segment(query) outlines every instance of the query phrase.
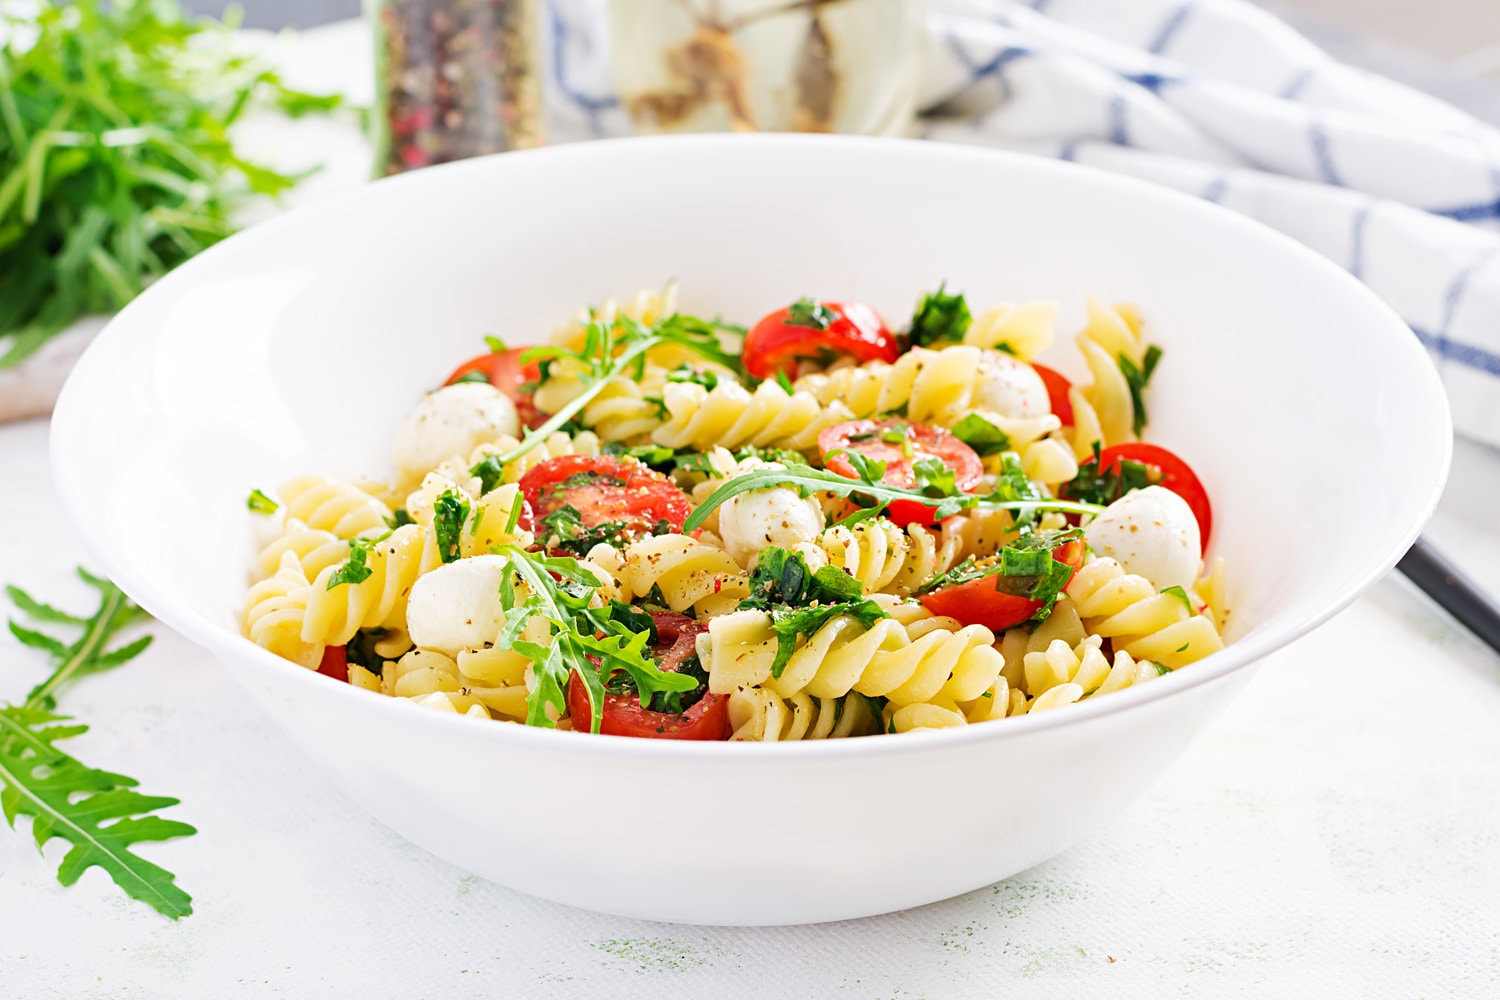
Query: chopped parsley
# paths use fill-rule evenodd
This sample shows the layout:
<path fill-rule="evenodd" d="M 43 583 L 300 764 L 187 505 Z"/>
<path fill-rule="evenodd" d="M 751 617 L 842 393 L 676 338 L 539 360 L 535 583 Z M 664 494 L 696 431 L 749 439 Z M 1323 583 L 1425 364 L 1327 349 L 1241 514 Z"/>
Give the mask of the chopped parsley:
<path fill-rule="evenodd" d="M 450 489 L 441 494 L 434 503 L 433 528 L 440 558 L 443 563 L 453 562 L 460 557 L 462 529 L 469 517 L 471 506 L 468 497 Z"/>
<path fill-rule="evenodd" d="M 350 555 L 348 560 L 343 564 L 330 576 L 326 589 L 330 591 L 341 585 L 362 583 L 374 573 L 368 566 L 368 556 L 375 546 L 389 537 L 389 533 L 376 537 L 358 538 L 349 540 Z"/>
<path fill-rule="evenodd" d="M 250 511 L 264 515 L 274 514 L 279 508 L 278 504 L 259 489 L 253 489 L 247 497 L 247 506 Z"/>
<path fill-rule="evenodd" d="M 402 507 L 394 510 L 392 516 L 385 519 L 387 525 L 392 531 L 405 525 L 415 523 L 406 508 Z"/>
<path fill-rule="evenodd" d="M 1117 359 L 1120 369 L 1128 384 L 1133 404 L 1133 431 L 1138 438 L 1147 424 L 1147 412 L 1144 400 L 1144 394 L 1162 354 L 1162 349 L 1156 345 L 1149 345 L 1144 353 L 1141 366 L 1137 367 L 1126 355 L 1120 354 Z"/>
<path fill-rule="evenodd" d="M 924 347 L 961 342 L 972 321 L 972 316 L 963 294 L 947 294 L 945 281 L 938 290 L 923 297 L 912 318 L 909 334 L 910 341 L 915 346 Z"/>
<path fill-rule="evenodd" d="M 979 413 L 970 413 L 965 416 L 951 429 L 951 433 L 960 440 L 967 444 L 982 458 L 1010 450 L 1011 442 L 1008 435 Z"/>

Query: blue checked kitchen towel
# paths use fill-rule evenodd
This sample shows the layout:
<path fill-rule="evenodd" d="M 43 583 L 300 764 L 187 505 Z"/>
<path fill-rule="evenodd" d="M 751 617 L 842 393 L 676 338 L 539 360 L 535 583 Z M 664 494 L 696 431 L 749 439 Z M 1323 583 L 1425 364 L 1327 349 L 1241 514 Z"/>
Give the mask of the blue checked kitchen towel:
<path fill-rule="evenodd" d="M 1333 60 L 1281 21 L 1244 0 L 930 0 L 919 134 L 929 139 L 982 144 L 1062 158 L 1151 180 L 1222 204 L 1280 230 L 1332 259 L 1366 282 L 1404 318 L 1435 359 L 1446 385 L 1458 431 L 1500 447 L 1500 132 L 1434 99 Z M 631 126 L 614 94 L 608 57 L 606 0 L 551 0 L 552 117 L 558 134 L 583 136 L 625 135 Z"/>

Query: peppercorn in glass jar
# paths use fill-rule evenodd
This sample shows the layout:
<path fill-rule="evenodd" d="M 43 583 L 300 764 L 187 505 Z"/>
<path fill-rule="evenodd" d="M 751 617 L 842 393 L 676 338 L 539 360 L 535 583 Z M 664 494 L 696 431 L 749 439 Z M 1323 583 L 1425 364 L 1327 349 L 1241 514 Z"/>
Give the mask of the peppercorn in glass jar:
<path fill-rule="evenodd" d="M 543 140 L 539 19 L 542 0 L 372 0 L 376 38 L 377 104 L 374 122 L 377 173 L 386 175 L 457 159 L 540 145 Z"/>

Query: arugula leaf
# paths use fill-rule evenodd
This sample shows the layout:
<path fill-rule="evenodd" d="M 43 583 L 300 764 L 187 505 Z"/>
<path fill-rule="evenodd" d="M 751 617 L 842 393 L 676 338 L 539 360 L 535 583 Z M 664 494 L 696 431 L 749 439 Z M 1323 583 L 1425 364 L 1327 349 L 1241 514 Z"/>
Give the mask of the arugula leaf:
<path fill-rule="evenodd" d="M 972 321 L 972 316 L 963 294 L 947 294 L 945 281 L 936 291 L 925 296 L 918 305 L 911 322 L 909 336 L 912 345 L 922 347 L 961 342 Z"/>
<path fill-rule="evenodd" d="M 951 433 L 972 448 L 982 459 L 1011 449 L 1011 443 L 1009 436 L 979 413 L 970 413 L 965 416 L 951 429 Z"/>
<path fill-rule="evenodd" d="M 775 374 L 775 380 L 780 388 L 789 396 L 793 395 L 796 391 L 793 382 L 784 370 L 778 369 Z"/>
<path fill-rule="evenodd" d="M 486 493 L 503 480 L 504 466 L 527 453 L 558 431 L 576 433 L 582 429 L 573 420 L 615 378 L 632 373 L 636 378 L 643 372 L 648 350 L 668 344 L 682 347 L 749 380 L 737 350 L 727 349 L 723 338 L 743 335 L 743 328 L 676 313 L 649 327 L 624 314 L 607 324 L 595 319 L 585 327 L 583 348 L 575 352 L 556 346 L 535 347 L 522 352 L 521 363 L 539 362 L 544 383 L 549 376 L 552 363 L 566 358 L 580 367 L 584 390 L 506 453 L 489 456 L 469 471 L 481 479 Z"/>
<path fill-rule="evenodd" d="M 485 335 L 484 341 L 488 350 L 492 353 L 503 353 L 510 349 L 504 340 L 498 337 L 491 335 Z"/>
<path fill-rule="evenodd" d="M 187 20 L 177 3 L 38 0 L 0 6 L 0 370 L 18 363 L 81 315 L 116 311 L 152 281 L 235 231 L 236 212 L 257 196 L 277 196 L 300 179 L 246 160 L 231 128 L 247 109 L 277 105 L 289 113 L 331 110 L 340 100 L 291 91 L 267 63 L 237 51 L 228 26 L 203 18 Z"/>
<path fill-rule="evenodd" d="M 733 453 L 736 460 L 741 462 L 752 458 L 768 463 L 776 463 L 786 466 L 810 466 L 807 457 L 802 453 L 795 450 L 770 447 L 759 447 L 752 445 L 746 445 Z"/>
<path fill-rule="evenodd" d="M 808 297 L 803 297 L 792 304 L 788 310 L 788 317 L 785 321 L 785 325 L 805 327 L 816 330 L 827 330 L 838 318 L 837 314 L 825 306 Z"/>
<path fill-rule="evenodd" d="M 474 369 L 453 380 L 451 384 L 474 383 L 493 384 L 487 374 L 483 371 L 478 369 Z"/>
<path fill-rule="evenodd" d="M 443 563 L 453 562 L 460 557 L 463 527 L 469 516 L 471 505 L 468 497 L 450 489 L 442 493 L 434 502 L 433 530 L 436 537 L 439 556 Z"/>
<path fill-rule="evenodd" d="M 634 630 L 631 620 L 622 621 L 613 607 L 592 607 L 599 583 L 588 570 L 570 557 L 549 557 L 510 545 L 496 546 L 495 553 L 507 558 L 507 585 L 513 573 L 532 594 L 522 608 L 508 612 L 502 638 L 532 662 L 535 686 L 528 702 L 527 724 L 552 728 L 555 724 L 546 711 L 549 705 L 560 715 L 567 711 L 566 692 L 570 677 L 576 673 L 588 689 L 593 709 L 589 731 L 599 732 L 605 679 L 624 670 L 647 704 L 659 693 L 690 691 L 698 685 L 694 678 L 661 671 L 646 651 L 651 635 Z M 553 633 L 545 644 L 517 638 L 535 615 L 548 620 Z M 509 602 L 506 592 L 514 587 L 502 586 L 501 600 Z"/>
<path fill-rule="evenodd" d="M 574 507 L 564 504 L 541 519 L 539 536 L 546 548 L 562 550 L 580 558 L 585 557 L 594 546 L 602 543 L 618 546 L 639 533 L 624 521 L 603 522 L 592 527 L 585 527 L 581 513 Z"/>
<path fill-rule="evenodd" d="M 253 489 L 247 499 L 247 506 L 250 511 L 264 515 L 274 514 L 279 508 L 278 504 L 259 489 Z"/>
<path fill-rule="evenodd" d="M 679 456 L 674 449 L 656 444 L 627 445 L 622 442 L 613 441 L 605 444 L 601 450 L 607 455 L 634 458 L 657 471 L 667 472 L 674 468 L 682 468 L 682 463 L 688 456 Z"/>
<path fill-rule="evenodd" d="M 825 467 L 831 457 L 843 455 L 861 481 L 871 485 L 881 483 L 887 468 L 887 463 L 881 460 L 873 459 L 857 450 L 851 449 L 836 449 L 827 453 L 823 457 Z"/>
<path fill-rule="evenodd" d="M 956 484 L 956 472 L 940 459 L 933 457 L 916 460 L 912 467 L 916 490 L 926 496 L 937 498 L 963 495 Z"/>
<path fill-rule="evenodd" d="M 175 884 L 175 875 L 132 852 L 134 844 L 194 834 L 194 827 L 153 814 L 178 802 L 172 798 L 144 796 L 135 791 L 135 779 L 88 767 L 55 747 L 57 742 L 87 732 L 87 727 L 54 712 L 58 690 L 79 678 L 119 666 L 142 652 L 152 640 L 149 635 L 111 650 L 106 648 L 119 630 L 147 617 L 112 584 L 79 568 L 80 576 L 101 594 L 97 611 L 87 618 L 60 611 L 11 586 L 6 590 L 21 610 L 37 620 L 82 628 L 79 638 L 70 643 L 26 629 L 12 619 L 11 630 L 45 640 L 24 642 L 47 651 L 55 663 L 52 675 L 32 691 L 24 704 L 0 706 L 0 811 L 13 829 L 19 815 L 32 816 L 32 836 L 40 850 L 56 837 L 72 843 L 58 868 L 59 883 L 73 885 L 89 867 L 101 867 L 125 893 L 175 920 L 192 912 L 191 897 Z"/>
<path fill-rule="evenodd" d="M 1127 382 L 1133 403 L 1133 431 L 1138 438 L 1147 424 L 1147 412 L 1144 400 L 1144 394 L 1162 354 L 1162 349 L 1156 345 L 1149 345 L 1143 356 L 1142 366 L 1138 368 L 1124 353 L 1117 356 L 1118 365 Z"/>
<path fill-rule="evenodd" d="M 882 483 L 851 479 L 826 470 L 792 466 L 784 468 L 756 468 L 726 481 L 699 504 L 685 522 L 683 529 L 687 533 L 699 528 L 710 514 L 730 498 L 751 491 L 781 487 L 795 488 L 804 497 L 823 491 L 846 499 L 857 494 L 881 507 L 895 500 L 914 500 L 934 509 L 933 520 L 939 520 L 966 509 L 983 509 L 1020 511 L 1049 510 L 1093 515 L 1102 512 L 1102 506 L 1068 500 L 1055 500 L 1044 497 L 1007 499 L 1004 495 L 984 497 L 974 494 L 934 498 L 919 492 Z"/>
<path fill-rule="evenodd" d="M 1031 502 L 1038 505 L 1012 509 L 1014 526 L 1021 530 L 1028 530 L 1036 524 L 1043 509 L 1060 509 L 1046 506 L 1047 496 L 1024 472 L 1019 454 L 1015 452 L 1002 452 L 1000 462 L 1000 470 L 991 493 L 987 499 L 999 505 Z"/>

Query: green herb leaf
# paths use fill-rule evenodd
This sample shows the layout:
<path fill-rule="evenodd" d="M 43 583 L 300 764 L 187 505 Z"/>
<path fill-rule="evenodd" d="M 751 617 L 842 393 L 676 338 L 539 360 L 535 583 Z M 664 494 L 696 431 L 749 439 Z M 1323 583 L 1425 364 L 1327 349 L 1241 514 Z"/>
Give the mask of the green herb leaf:
<path fill-rule="evenodd" d="M 1144 400 L 1144 394 L 1162 354 L 1162 349 L 1156 345 L 1149 345 L 1144 354 L 1142 365 L 1139 369 L 1125 354 L 1118 355 L 1117 360 L 1119 367 L 1127 382 L 1133 403 L 1133 431 L 1138 438 L 1147 424 L 1147 412 Z"/>
<path fill-rule="evenodd" d="M 503 339 L 492 335 L 485 335 L 484 340 L 487 349 L 492 353 L 502 353 L 511 350 Z"/>
<path fill-rule="evenodd" d="M 226 26 L 207 19 L 186 19 L 177 3 L 38 0 L 0 13 L 0 369 L 18 363 L 81 315 L 119 310 L 154 279 L 234 232 L 236 211 L 256 196 L 278 196 L 298 180 L 245 159 L 230 128 L 249 107 L 278 105 L 293 112 L 328 110 L 339 101 L 288 90 L 268 64 L 242 53 Z"/>
<path fill-rule="evenodd" d="M 796 391 L 793 382 L 784 370 L 778 369 L 775 374 L 775 380 L 780 388 L 789 396 L 793 395 Z"/>
<path fill-rule="evenodd" d="M 433 530 L 436 537 L 439 556 L 443 563 L 453 562 L 460 557 L 463 526 L 468 519 L 471 507 L 468 497 L 450 489 L 442 493 L 434 502 Z"/>
<path fill-rule="evenodd" d="M 346 584 L 361 584 L 374 573 L 368 566 L 368 557 L 375 545 L 389 537 L 389 533 L 378 538 L 357 538 L 349 541 L 350 558 L 331 575 L 326 586 L 329 591 Z"/>
<path fill-rule="evenodd" d="M 685 363 L 667 373 L 666 378 L 667 382 L 678 383 L 697 384 L 709 391 L 715 390 L 719 383 L 719 377 L 714 371 L 700 371 Z"/>
<path fill-rule="evenodd" d="M 1183 587 L 1179 585 L 1166 588 L 1161 591 L 1162 594 L 1171 596 L 1179 600 L 1190 614 L 1194 614 L 1196 610 L 1191 599 Z"/>
<path fill-rule="evenodd" d="M 1039 622 L 1046 619 L 1073 573 L 1073 569 L 1055 558 L 1055 552 L 1064 545 L 1083 537 L 1082 529 L 1071 528 L 1062 530 L 1026 533 L 994 555 L 980 560 L 971 557 L 944 573 L 938 574 L 923 583 L 916 591 L 918 595 L 983 579 L 995 578 L 995 590 L 1042 602 L 1030 620 Z"/>
<path fill-rule="evenodd" d="M 191 898 L 177 886 L 173 874 L 135 854 L 130 848 L 142 842 L 163 840 L 195 833 L 193 827 L 152 814 L 177 803 L 176 799 L 144 796 L 133 790 L 137 783 L 129 777 L 90 768 L 56 748 L 56 742 L 84 733 L 88 728 L 54 713 L 57 692 L 74 680 L 117 667 L 138 655 L 151 643 L 148 635 L 110 650 L 108 646 L 119 630 L 145 617 L 113 584 L 79 569 L 80 576 L 100 593 L 100 605 L 91 617 L 74 616 L 38 601 L 13 586 L 6 589 L 19 608 L 38 621 L 81 627 L 81 635 L 72 644 L 10 622 L 13 633 L 35 637 L 26 644 L 46 651 L 53 660 L 53 674 L 31 692 L 25 704 L 0 706 L 0 811 L 13 829 L 18 816 L 32 816 L 32 835 L 39 849 L 56 837 L 72 843 L 59 868 L 58 880 L 70 886 L 90 867 L 101 867 L 126 894 L 175 919 L 192 913 Z"/>
<path fill-rule="evenodd" d="M 945 281 L 938 290 L 925 296 L 918 305 L 911 322 L 909 337 L 913 345 L 923 347 L 961 342 L 972 321 L 970 310 L 963 295 L 945 293 Z"/>
<path fill-rule="evenodd" d="M 940 459 L 932 457 L 917 460 L 912 466 L 916 490 L 926 496 L 935 498 L 961 496 L 962 492 L 956 485 L 956 472 Z"/>
<path fill-rule="evenodd" d="M 1068 497 L 1102 506 L 1107 506 L 1132 491 L 1152 485 L 1152 469 L 1143 463 L 1127 459 L 1117 459 L 1108 470 L 1100 472 L 1101 452 L 1099 442 L 1094 442 L 1092 457 L 1080 465 L 1078 475 L 1062 487 L 1061 492 Z"/>
<path fill-rule="evenodd" d="M 826 467 L 829 459 L 835 456 L 843 456 L 863 483 L 872 484 L 881 483 L 887 469 L 887 463 L 881 460 L 873 459 L 858 450 L 850 449 L 836 449 L 825 454 L 823 459 Z"/>
<path fill-rule="evenodd" d="M 483 371 L 478 369 L 474 369 L 453 380 L 451 384 L 474 383 L 492 384 L 488 375 Z"/>
<path fill-rule="evenodd" d="M 278 504 L 259 489 L 253 489 L 247 499 L 247 506 L 250 511 L 264 515 L 274 514 L 279 508 Z"/>
<path fill-rule="evenodd" d="M 832 310 L 808 297 L 804 297 L 796 301 L 789 307 L 786 325 L 799 326 L 821 331 L 826 330 L 839 318 Z"/>
<path fill-rule="evenodd" d="M 872 627 L 876 622 L 890 616 L 873 600 L 862 600 L 857 602 L 820 605 L 800 608 L 790 607 L 778 607 L 771 610 L 770 615 L 778 646 L 771 670 L 772 677 L 779 679 L 796 648 L 798 638 L 812 635 L 835 618 L 842 616 L 851 617 L 866 629 Z"/>
<path fill-rule="evenodd" d="M 392 516 L 385 519 L 387 525 L 392 531 L 403 526 L 415 523 L 406 508 L 403 507 L 394 509 Z"/>
<path fill-rule="evenodd" d="M 972 448 L 981 458 L 991 456 L 1009 450 L 1011 443 L 1009 436 L 983 416 L 977 413 L 969 413 L 951 428 L 951 433 Z"/>

